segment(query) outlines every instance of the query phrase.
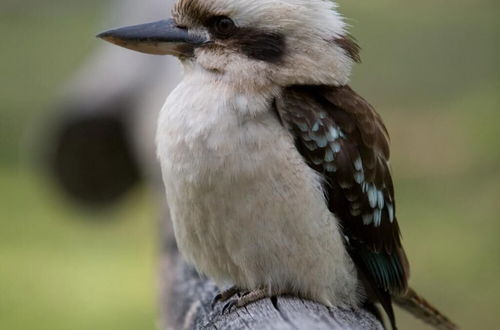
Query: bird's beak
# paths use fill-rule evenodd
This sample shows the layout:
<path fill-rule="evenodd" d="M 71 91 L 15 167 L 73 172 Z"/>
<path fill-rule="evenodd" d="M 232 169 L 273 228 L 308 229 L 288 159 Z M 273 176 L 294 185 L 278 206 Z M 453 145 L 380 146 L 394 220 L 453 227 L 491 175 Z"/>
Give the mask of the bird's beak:
<path fill-rule="evenodd" d="M 110 30 L 97 35 L 97 37 L 122 47 L 148 54 L 163 55 L 173 55 L 179 57 L 189 57 L 193 56 L 195 48 L 208 42 L 204 37 L 189 34 L 187 29 L 180 28 L 170 19 L 149 23 Z"/>

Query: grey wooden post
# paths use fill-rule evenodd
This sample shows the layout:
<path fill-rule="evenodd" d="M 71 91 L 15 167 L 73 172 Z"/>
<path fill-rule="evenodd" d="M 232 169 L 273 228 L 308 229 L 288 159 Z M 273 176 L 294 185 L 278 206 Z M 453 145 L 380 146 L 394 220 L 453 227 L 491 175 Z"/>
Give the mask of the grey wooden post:
<path fill-rule="evenodd" d="M 76 199 L 92 206 L 107 205 L 115 201 L 142 177 L 158 194 L 158 201 L 164 211 L 160 224 L 160 240 L 161 248 L 159 281 L 160 329 L 235 329 L 274 330 L 297 329 L 311 330 L 336 329 L 384 329 L 378 320 L 366 310 L 355 310 L 329 309 L 321 305 L 293 297 L 279 297 L 276 306 L 266 299 L 226 314 L 221 314 L 222 303 L 211 309 L 211 302 L 218 289 L 211 281 L 197 274 L 180 256 L 176 248 L 154 149 L 154 136 L 157 115 L 165 98 L 177 83 L 180 77 L 180 69 L 175 60 L 162 57 L 153 57 L 134 53 L 96 41 L 99 46 L 70 82 L 63 95 L 63 111 L 57 115 L 56 122 L 47 129 L 55 131 L 46 149 L 46 159 L 53 175 L 66 191 Z M 114 21 L 103 28 L 143 22 L 168 17 L 171 3 L 161 0 L 117 0 L 111 12 Z M 107 153 L 102 151 L 103 146 L 115 152 Z"/>

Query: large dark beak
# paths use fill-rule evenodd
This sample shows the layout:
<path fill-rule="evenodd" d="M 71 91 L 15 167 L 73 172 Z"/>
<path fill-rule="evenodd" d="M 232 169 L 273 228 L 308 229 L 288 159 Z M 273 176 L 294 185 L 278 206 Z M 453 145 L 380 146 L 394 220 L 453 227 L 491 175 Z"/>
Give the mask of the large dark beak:
<path fill-rule="evenodd" d="M 168 19 L 151 23 L 115 29 L 100 33 L 97 37 L 122 47 L 148 54 L 163 55 L 172 55 L 180 57 L 188 57 L 193 56 L 195 48 L 207 42 L 206 39 L 200 36 L 194 36 L 189 34 L 187 29 L 179 28 L 172 19 Z"/>

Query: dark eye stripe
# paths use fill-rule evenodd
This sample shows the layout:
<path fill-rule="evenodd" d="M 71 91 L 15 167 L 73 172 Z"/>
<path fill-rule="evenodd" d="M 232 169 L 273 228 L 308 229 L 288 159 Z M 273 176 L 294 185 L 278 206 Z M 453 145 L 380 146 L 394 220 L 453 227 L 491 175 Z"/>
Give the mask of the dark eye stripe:
<path fill-rule="evenodd" d="M 278 32 L 273 32 L 252 28 L 244 28 L 236 27 L 232 34 L 221 36 L 214 32 L 212 26 L 206 26 L 214 39 L 219 40 L 219 43 L 212 43 L 207 45 L 207 47 L 216 48 L 231 48 L 247 56 L 252 59 L 273 63 L 279 63 L 283 58 L 286 53 L 287 46 L 284 35 Z"/>
<path fill-rule="evenodd" d="M 242 52 L 249 57 L 258 60 L 274 63 L 280 62 L 286 52 L 286 43 L 285 38 L 281 33 L 264 31 L 250 28 L 241 29 L 237 36 L 235 36 L 235 43 L 237 43 Z"/>

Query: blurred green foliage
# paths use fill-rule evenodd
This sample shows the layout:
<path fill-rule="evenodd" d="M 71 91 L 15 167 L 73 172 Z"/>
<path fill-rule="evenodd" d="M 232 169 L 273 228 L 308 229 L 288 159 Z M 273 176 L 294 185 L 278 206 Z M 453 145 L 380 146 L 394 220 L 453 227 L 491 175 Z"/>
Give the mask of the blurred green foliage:
<path fill-rule="evenodd" d="M 397 191 L 399 217 L 408 254 L 412 264 L 412 285 L 467 329 L 496 329 L 500 320 L 497 301 L 500 294 L 500 222 L 497 218 L 500 213 L 500 63 L 500 37 L 499 2 L 491 0 L 457 0 L 452 2 L 379 0 L 371 2 L 341 0 L 341 8 L 363 48 L 363 64 L 356 68 L 352 85 L 378 108 L 385 119 L 392 136 L 394 173 Z M 47 182 L 19 161 L 19 150 L 24 150 L 27 159 L 38 150 L 19 148 L 29 143 L 33 130 L 57 99 L 58 88 L 98 42 L 92 37 L 100 28 L 98 21 L 103 5 L 97 1 L 23 1 L 5 0 L 0 5 L 0 27 L 3 32 L 0 68 L 0 197 L 1 203 L 0 232 L 0 329 L 121 329 L 154 329 L 156 311 L 155 302 L 155 212 L 148 194 L 140 191 L 129 197 L 117 210 L 98 215 L 76 209 L 64 203 Z M 422 324 L 403 313 L 399 313 L 401 329 L 422 329 Z"/>
<path fill-rule="evenodd" d="M 0 222 L 0 329 L 75 330 L 104 329 L 154 329 L 156 310 L 154 294 L 155 264 L 153 252 L 154 239 L 157 235 L 153 229 L 156 216 L 143 196 L 129 199 L 120 210 L 105 214 L 97 215 L 86 212 L 77 212 L 68 207 L 61 207 L 60 202 L 47 189 L 46 182 L 29 173 L 5 169 L 0 172 L 2 211 Z"/>

